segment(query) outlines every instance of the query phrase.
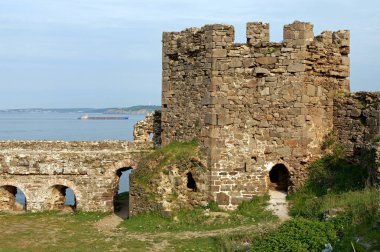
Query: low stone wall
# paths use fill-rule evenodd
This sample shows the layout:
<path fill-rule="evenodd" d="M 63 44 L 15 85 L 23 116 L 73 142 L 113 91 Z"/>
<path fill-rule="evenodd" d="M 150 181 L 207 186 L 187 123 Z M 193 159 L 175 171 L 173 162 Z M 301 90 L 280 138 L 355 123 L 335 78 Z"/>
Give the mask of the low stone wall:
<path fill-rule="evenodd" d="M 76 209 L 86 211 L 99 211 L 108 212 L 114 210 L 113 200 L 117 191 L 119 178 L 116 172 L 122 168 L 136 168 L 137 161 L 143 152 L 152 145 L 147 143 L 132 143 L 124 141 L 78 142 L 46 141 L 0 141 L 0 188 L 11 186 L 16 187 L 23 191 L 26 197 L 27 210 L 34 211 L 50 210 L 49 204 L 54 196 L 54 189 L 67 187 L 73 189 L 76 199 Z M 0 197 L 10 198 L 5 195 L 10 190 L 0 191 Z M 6 208 L 4 199 L 0 206 Z"/>

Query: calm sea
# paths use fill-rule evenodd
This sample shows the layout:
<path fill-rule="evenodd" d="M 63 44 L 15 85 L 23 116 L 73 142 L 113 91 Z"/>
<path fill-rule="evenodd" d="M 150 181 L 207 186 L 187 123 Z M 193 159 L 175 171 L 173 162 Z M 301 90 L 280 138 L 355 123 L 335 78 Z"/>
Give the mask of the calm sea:
<path fill-rule="evenodd" d="M 129 120 L 79 120 L 78 118 L 84 114 L 77 113 L 36 112 L 31 113 L 11 112 L 0 112 L 0 140 L 56 140 L 73 141 L 77 140 L 81 141 L 104 140 L 132 140 L 133 136 L 133 125 L 138 121 L 143 119 L 145 115 L 129 115 Z M 102 114 L 89 114 L 89 116 L 105 116 Z"/>
<path fill-rule="evenodd" d="M 132 141 L 133 137 L 133 125 L 138 121 L 144 119 L 145 115 L 128 115 L 129 120 L 79 120 L 78 118 L 84 114 L 77 113 L 38 112 L 0 112 L 0 140 L 52 140 L 75 141 L 88 141 L 111 140 L 127 140 Z M 122 174 L 120 180 L 119 193 L 129 191 L 129 170 Z M 25 196 L 19 189 L 16 195 L 16 200 L 25 206 Z M 73 204 L 74 198 L 71 190 L 67 190 L 66 204 Z M 102 114 L 87 114 L 90 116 L 105 116 Z M 106 115 L 109 116 L 121 116 L 119 115 Z"/>

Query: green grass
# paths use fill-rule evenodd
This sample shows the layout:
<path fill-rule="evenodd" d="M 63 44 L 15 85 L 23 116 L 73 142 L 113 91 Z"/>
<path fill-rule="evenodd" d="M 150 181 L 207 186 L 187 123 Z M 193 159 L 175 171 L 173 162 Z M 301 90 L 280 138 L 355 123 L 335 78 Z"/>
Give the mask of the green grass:
<path fill-rule="evenodd" d="M 268 221 L 273 221 L 277 220 L 277 217 L 273 216 L 272 212 L 265 209 L 266 203 L 270 196 L 264 196 L 262 197 L 255 197 L 250 201 L 242 203 L 237 210 L 230 212 L 225 212 L 216 207 L 212 202 L 209 206 L 204 208 L 199 207 L 195 207 L 191 209 L 182 209 L 174 214 L 170 217 L 166 217 L 157 212 L 145 213 L 123 221 L 121 227 L 128 231 L 141 232 L 159 232 L 186 231 L 211 230 L 231 227 L 235 227 L 250 224 Z M 216 214 L 212 214 L 212 209 L 217 210 Z M 211 211 L 210 215 L 205 213 Z"/>
<path fill-rule="evenodd" d="M 92 226 L 94 222 L 105 216 L 104 214 L 96 213 L 85 213 L 65 214 L 54 212 L 32 214 L 32 213 L 13 215 L 0 214 L 0 234 L 0 251 L 90 251 L 106 251 L 112 244 Z"/>
<path fill-rule="evenodd" d="M 197 238 L 180 240 L 176 240 L 170 241 L 172 248 L 176 251 L 187 252 L 185 251 L 209 252 L 213 252 L 222 251 L 216 238 L 212 237 L 200 237 L 202 238 Z"/>
<path fill-rule="evenodd" d="M 356 251 L 365 251 L 369 248 L 374 249 L 380 248 L 380 188 L 374 187 L 366 186 L 368 175 L 365 169 L 357 165 L 353 165 L 344 160 L 330 155 L 316 162 L 311 166 L 308 180 L 303 187 L 299 191 L 288 196 L 291 206 L 289 213 L 296 218 L 306 218 L 310 220 L 325 223 L 332 223 L 337 234 L 337 238 L 333 244 L 334 251 L 352 251 L 352 246 L 354 246 Z M 326 219 L 328 210 L 336 210 L 337 216 Z M 369 246 L 367 249 L 363 246 Z"/>
<path fill-rule="evenodd" d="M 336 239 L 336 232 L 332 223 L 315 221 L 303 219 L 296 219 L 288 221 L 281 225 L 279 229 L 271 233 L 263 235 L 254 241 L 251 251 L 270 252 L 274 251 L 289 252 L 301 252 L 316 251 L 320 252 L 324 248 L 324 244 L 333 243 Z"/>
<path fill-rule="evenodd" d="M 373 144 L 378 143 L 380 143 L 380 134 L 376 134 L 378 135 L 375 135 L 371 141 Z"/>
<path fill-rule="evenodd" d="M 235 211 L 228 213 L 221 211 L 213 202 L 206 208 L 182 209 L 173 216 L 169 218 L 156 213 L 143 214 L 123 222 L 120 228 L 108 233 L 96 230 L 94 223 L 107 215 L 103 213 L 89 213 L 83 212 L 67 213 L 57 212 L 29 213 L 13 215 L 7 214 L 0 214 L 0 251 L 105 251 L 154 251 L 158 247 L 163 246 L 165 251 L 225 251 L 220 237 L 223 233 L 222 228 L 232 228 L 243 227 L 256 232 L 255 223 L 269 221 L 273 227 L 276 219 L 272 214 L 264 209 L 268 196 L 255 198 L 251 201 L 243 204 Z M 214 216 L 206 216 L 204 211 L 208 212 L 212 209 L 220 211 Z M 208 232 L 217 232 L 212 235 Z M 266 224 L 262 226 L 270 226 Z"/>

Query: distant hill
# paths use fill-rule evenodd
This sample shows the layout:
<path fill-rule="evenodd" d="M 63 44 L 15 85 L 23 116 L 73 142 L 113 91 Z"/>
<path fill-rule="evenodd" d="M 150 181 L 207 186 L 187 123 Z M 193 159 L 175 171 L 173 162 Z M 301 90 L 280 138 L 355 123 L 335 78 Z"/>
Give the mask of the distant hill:
<path fill-rule="evenodd" d="M 108 114 L 146 114 L 153 111 L 162 109 L 161 108 L 161 106 L 143 105 L 137 105 L 139 106 L 135 106 L 124 108 L 110 108 L 103 112 L 103 113 Z"/>
<path fill-rule="evenodd" d="M 129 115 L 138 114 L 146 114 L 155 110 L 160 110 L 162 106 L 152 105 L 137 105 L 139 106 L 134 106 L 122 108 L 54 108 L 50 109 L 42 108 L 34 108 L 18 109 L 14 109 L 0 110 L 0 112 L 19 112 L 26 113 L 45 112 L 68 113 L 91 113 L 114 114 L 131 114 Z"/>

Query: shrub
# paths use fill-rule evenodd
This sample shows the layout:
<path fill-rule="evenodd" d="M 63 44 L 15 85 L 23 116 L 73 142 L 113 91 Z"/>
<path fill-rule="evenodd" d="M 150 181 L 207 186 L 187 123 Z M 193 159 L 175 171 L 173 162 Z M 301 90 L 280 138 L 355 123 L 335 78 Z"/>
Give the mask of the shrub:
<path fill-rule="evenodd" d="M 303 190 L 313 193 L 317 196 L 321 196 L 327 194 L 328 192 L 332 193 L 338 193 L 345 192 L 353 190 L 362 189 L 365 187 L 365 183 L 368 175 L 366 170 L 356 165 L 350 164 L 345 160 L 337 157 L 333 155 L 327 155 L 327 156 L 313 163 L 309 169 L 309 175 L 308 179 L 305 184 Z"/>
<path fill-rule="evenodd" d="M 380 141 L 380 134 L 378 134 L 375 136 L 374 137 L 371 142 L 375 144 L 375 143 L 379 143 Z"/>
<path fill-rule="evenodd" d="M 336 239 L 336 233 L 334 229 L 334 225 L 332 223 L 326 222 L 313 221 L 304 219 L 293 219 L 295 220 L 288 221 L 281 225 L 277 232 L 269 233 L 253 242 L 251 251 L 260 251 L 264 252 L 268 251 L 279 251 L 283 252 L 290 251 L 294 252 L 313 251 L 321 251 L 324 247 L 325 244 L 334 242 Z"/>

